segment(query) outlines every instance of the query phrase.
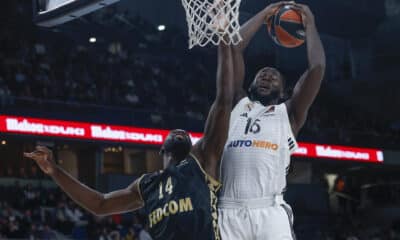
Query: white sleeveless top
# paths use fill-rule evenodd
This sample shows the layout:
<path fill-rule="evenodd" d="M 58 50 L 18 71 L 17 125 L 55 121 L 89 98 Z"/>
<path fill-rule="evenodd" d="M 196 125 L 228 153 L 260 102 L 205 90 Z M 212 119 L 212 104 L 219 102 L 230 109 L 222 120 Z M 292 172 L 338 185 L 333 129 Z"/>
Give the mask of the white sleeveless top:
<path fill-rule="evenodd" d="M 297 147 L 297 143 L 292 132 L 286 107 L 284 103 L 278 105 L 264 106 L 258 102 L 253 102 L 247 97 L 244 98 L 236 105 L 231 114 L 230 126 L 228 139 L 224 149 L 221 165 L 221 175 L 222 188 L 220 194 L 220 199 L 252 199 L 263 198 L 282 193 L 286 186 L 286 177 L 287 171 L 290 161 L 290 155 L 294 152 Z"/>

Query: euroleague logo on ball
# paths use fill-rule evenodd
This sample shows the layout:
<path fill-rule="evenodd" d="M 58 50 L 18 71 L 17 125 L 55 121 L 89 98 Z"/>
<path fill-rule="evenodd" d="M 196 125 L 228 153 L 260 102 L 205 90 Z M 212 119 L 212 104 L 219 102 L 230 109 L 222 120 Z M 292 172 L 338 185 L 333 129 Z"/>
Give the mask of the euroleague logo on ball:
<path fill-rule="evenodd" d="M 302 36 L 305 37 L 305 31 L 303 30 L 297 30 L 296 32 L 297 34 Z"/>
<path fill-rule="evenodd" d="M 302 18 L 301 14 L 290 5 L 285 5 L 277 10 L 276 13 L 267 19 L 267 26 L 269 34 L 275 43 L 283 47 L 290 48 L 298 47 L 304 43 L 305 39 L 305 30 L 303 25 Z"/>

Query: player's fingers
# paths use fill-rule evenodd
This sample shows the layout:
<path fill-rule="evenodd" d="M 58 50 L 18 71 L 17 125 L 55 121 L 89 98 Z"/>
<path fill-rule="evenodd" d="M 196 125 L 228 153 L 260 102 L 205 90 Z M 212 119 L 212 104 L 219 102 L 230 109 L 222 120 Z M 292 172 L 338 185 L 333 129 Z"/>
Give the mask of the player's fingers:
<path fill-rule="evenodd" d="M 297 10 L 303 10 L 303 7 L 296 3 L 292 5 L 292 9 L 293 8 Z"/>
<path fill-rule="evenodd" d="M 300 9 L 304 12 L 310 11 L 309 7 L 307 5 L 303 4 L 296 3 L 292 6 L 299 8 L 297 9 Z"/>
<path fill-rule="evenodd" d="M 275 11 L 281 7 L 287 4 L 288 3 L 290 2 L 287 1 L 281 1 L 283 2 L 279 2 L 272 4 L 271 4 L 269 8 L 273 11 Z"/>
<path fill-rule="evenodd" d="M 46 147 L 44 146 L 39 146 L 39 148 L 37 150 L 43 154 L 44 154 L 46 159 L 50 156 L 51 158 L 52 156 L 52 151 Z"/>
<path fill-rule="evenodd" d="M 294 1 L 283 1 L 283 4 L 286 5 L 293 5 L 297 3 Z"/>
<path fill-rule="evenodd" d="M 274 8 L 281 7 L 281 6 L 294 3 L 294 1 L 279 1 L 281 2 L 277 2 L 270 5 L 273 9 Z"/>
<path fill-rule="evenodd" d="M 306 12 L 305 8 L 296 4 L 294 6 L 293 4 L 293 9 L 297 10 L 298 11 L 302 14 L 305 14 Z"/>
<path fill-rule="evenodd" d="M 40 146 L 40 145 L 35 148 L 39 151 L 48 153 L 49 151 L 50 150 L 46 147 L 44 146 Z"/>
<path fill-rule="evenodd" d="M 31 153 L 24 152 L 23 155 L 24 157 L 31 158 L 33 157 L 33 154 Z"/>
<path fill-rule="evenodd" d="M 35 161 L 39 161 L 40 159 L 40 157 L 34 152 L 32 153 L 24 153 L 23 156 Z"/>

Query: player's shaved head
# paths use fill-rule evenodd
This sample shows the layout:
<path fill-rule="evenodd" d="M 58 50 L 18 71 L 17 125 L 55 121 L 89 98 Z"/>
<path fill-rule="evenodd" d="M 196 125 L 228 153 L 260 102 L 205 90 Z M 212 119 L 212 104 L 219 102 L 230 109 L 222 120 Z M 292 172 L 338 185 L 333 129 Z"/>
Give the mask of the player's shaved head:
<path fill-rule="evenodd" d="M 192 145 L 191 139 L 188 133 L 184 130 L 178 129 L 177 129 L 170 131 L 170 132 L 167 137 L 162 146 L 160 152 L 161 155 L 168 154 L 173 158 L 172 160 L 177 163 L 185 159 L 188 155 L 191 149 Z"/>

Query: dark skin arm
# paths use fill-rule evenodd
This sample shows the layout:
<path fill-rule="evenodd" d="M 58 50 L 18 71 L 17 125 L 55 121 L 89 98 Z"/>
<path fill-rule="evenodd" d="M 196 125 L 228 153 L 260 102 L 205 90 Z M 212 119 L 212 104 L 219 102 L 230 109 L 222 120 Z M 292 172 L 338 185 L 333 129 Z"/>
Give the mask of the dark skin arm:
<path fill-rule="evenodd" d="M 231 46 L 221 43 L 218 48 L 218 65 L 216 85 L 217 85 L 216 98 L 210 110 L 205 126 L 204 134 L 203 138 L 196 143 L 193 147 L 192 152 L 200 162 L 204 170 L 211 176 L 216 179 L 218 179 L 219 171 L 219 165 L 222 154 L 228 134 L 230 115 L 232 107 L 233 93 L 233 67 Z"/>
<path fill-rule="evenodd" d="M 324 49 L 315 24 L 314 17 L 308 6 L 301 4 L 294 4 L 294 7 L 301 12 L 303 19 L 303 23 L 306 30 L 306 38 L 308 62 L 308 68 L 300 78 L 294 88 L 292 97 L 287 101 L 285 103 L 287 107 L 292 129 L 295 135 L 297 135 L 299 131 L 305 123 L 309 109 L 318 93 L 324 76 L 326 59 Z"/>
<path fill-rule="evenodd" d="M 92 189 L 80 182 L 58 166 L 54 161 L 52 151 L 45 147 L 38 146 L 34 152 L 28 153 L 24 153 L 24 156 L 33 159 L 45 173 L 52 177 L 53 179 L 72 200 L 87 210 L 96 215 L 107 215 L 135 210 L 144 206 L 144 204 L 139 192 L 138 181 L 134 182 L 126 188 L 108 193 L 104 194 Z"/>
<path fill-rule="evenodd" d="M 255 34 L 266 21 L 269 17 L 273 15 L 278 8 L 282 6 L 291 2 L 287 1 L 283 1 L 269 5 L 254 16 L 241 26 L 240 30 L 240 34 L 243 40 L 237 45 L 232 47 L 233 49 L 234 76 L 234 94 L 233 107 L 243 98 L 247 96 L 247 93 L 245 89 L 243 89 L 243 85 L 245 77 L 245 65 L 244 61 L 243 54 L 248 45 Z"/>

